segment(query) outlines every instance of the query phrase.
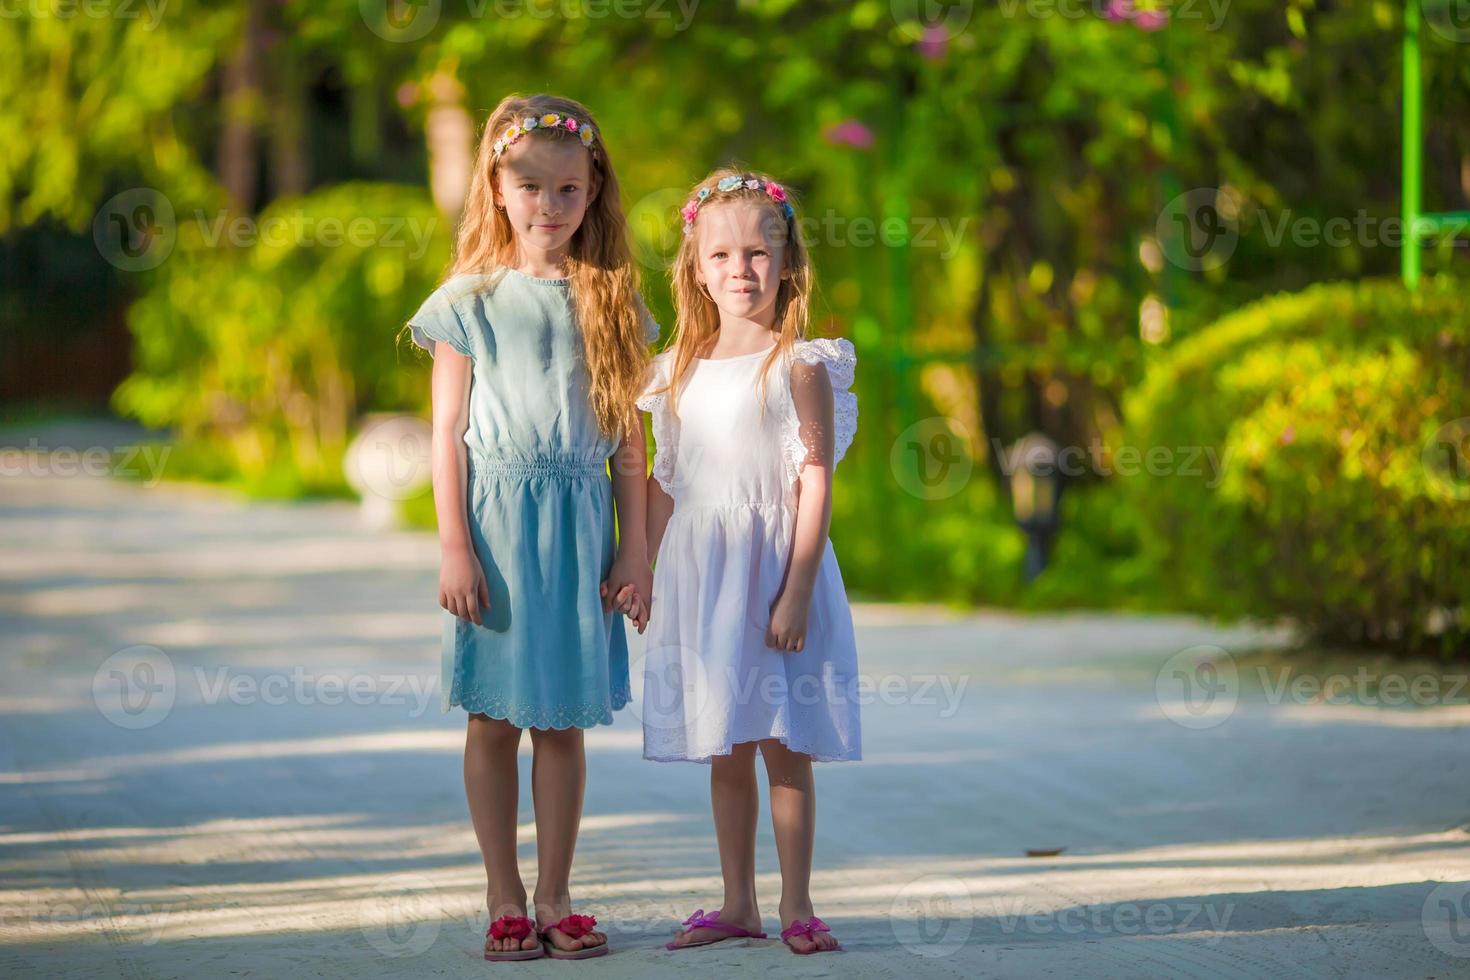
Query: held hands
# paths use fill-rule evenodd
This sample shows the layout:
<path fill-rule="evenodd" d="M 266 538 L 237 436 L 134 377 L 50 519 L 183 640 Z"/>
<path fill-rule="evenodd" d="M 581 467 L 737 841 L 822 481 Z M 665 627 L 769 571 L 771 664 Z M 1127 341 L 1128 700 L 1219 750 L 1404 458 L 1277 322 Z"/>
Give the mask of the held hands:
<path fill-rule="evenodd" d="M 481 612 L 490 608 L 487 583 L 479 562 L 471 549 L 465 548 L 446 552 L 442 560 L 439 588 L 439 601 L 441 606 L 458 617 L 478 625 L 483 625 Z"/>
<path fill-rule="evenodd" d="M 766 646 L 784 652 L 800 652 L 804 649 L 811 599 L 810 593 L 784 587 L 772 607 L 771 618 L 766 634 Z"/>
<path fill-rule="evenodd" d="M 601 584 L 600 591 L 604 612 L 609 612 L 616 609 L 632 620 L 639 634 L 645 631 L 650 616 L 652 585 L 652 571 L 646 559 L 620 552 L 610 568 L 607 579 Z"/>

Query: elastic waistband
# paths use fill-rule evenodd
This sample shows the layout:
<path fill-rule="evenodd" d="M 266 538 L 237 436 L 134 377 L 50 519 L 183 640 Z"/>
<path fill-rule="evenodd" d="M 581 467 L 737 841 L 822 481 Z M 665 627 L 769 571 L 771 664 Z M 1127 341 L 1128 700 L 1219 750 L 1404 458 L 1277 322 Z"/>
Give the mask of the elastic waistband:
<path fill-rule="evenodd" d="M 471 452 L 467 458 L 471 472 L 486 475 L 520 477 L 583 478 L 607 475 L 607 460 L 564 457 L 523 457 L 495 456 Z"/>
<path fill-rule="evenodd" d="M 712 511 L 736 511 L 759 510 L 779 511 L 788 509 L 791 504 L 777 500 L 722 501 L 692 502 L 685 499 L 677 499 L 674 504 L 672 516 Z"/>

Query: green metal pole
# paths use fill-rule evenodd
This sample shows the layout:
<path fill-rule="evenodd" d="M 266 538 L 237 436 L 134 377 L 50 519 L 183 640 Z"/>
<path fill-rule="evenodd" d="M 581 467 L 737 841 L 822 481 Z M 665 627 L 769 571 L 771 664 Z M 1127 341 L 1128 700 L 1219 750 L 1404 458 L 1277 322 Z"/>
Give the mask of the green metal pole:
<path fill-rule="evenodd" d="M 1420 21 L 1420 0 L 1406 0 L 1402 51 L 1403 71 L 1402 150 L 1402 214 L 1404 229 L 1401 250 L 1401 276 L 1404 286 L 1411 290 L 1416 289 L 1420 279 L 1421 257 L 1420 242 L 1422 120 L 1419 35 Z"/>

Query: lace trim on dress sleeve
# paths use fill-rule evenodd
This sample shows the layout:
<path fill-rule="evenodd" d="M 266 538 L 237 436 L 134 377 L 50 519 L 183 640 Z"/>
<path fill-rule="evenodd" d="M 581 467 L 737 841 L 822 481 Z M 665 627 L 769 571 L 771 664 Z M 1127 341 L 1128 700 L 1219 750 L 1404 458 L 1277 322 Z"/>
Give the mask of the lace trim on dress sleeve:
<path fill-rule="evenodd" d="M 650 413 L 653 435 L 656 447 L 652 470 L 654 477 L 665 492 L 673 497 L 677 423 L 673 417 L 669 401 L 670 392 L 652 393 L 667 383 L 669 359 L 669 354 L 660 354 L 653 359 L 649 382 L 635 403 L 638 409 Z"/>
<path fill-rule="evenodd" d="M 842 459 L 852 442 L 856 432 L 858 411 L 856 394 L 850 390 L 855 377 L 856 355 L 852 342 L 843 338 L 821 338 L 798 342 L 793 349 L 795 359 L 811 364 L 823 364 L 827 370 L 833 393 L 834 408 L 833 467 Z M 788 402 L 783 447 L 788 474 L 793 482 L 799 478 L 800 471 L 809 456 L 810 450 L 802 436 L 801 424 L 790 396 L 788 374 L 786 385 Z"/>

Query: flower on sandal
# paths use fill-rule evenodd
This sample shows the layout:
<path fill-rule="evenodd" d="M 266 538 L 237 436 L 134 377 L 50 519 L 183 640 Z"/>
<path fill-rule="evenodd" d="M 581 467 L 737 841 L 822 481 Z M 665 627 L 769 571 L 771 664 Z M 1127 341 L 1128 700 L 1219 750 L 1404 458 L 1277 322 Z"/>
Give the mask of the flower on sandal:
<path fill-rule="evenodd" d="M 698 909 L 682 923 L 688 930 L 707 927 L 718 922 L 720 909 L 708 914 L 702 909 Z"/>
<path fill-rule="evenodd" d="M 500 940 L 511 938 L 519 941 L 527 937 L 533 931 L 530 921 L 524 917 L 503 916 L 491 925 L 490 934 L 493 939 Z"/>
<path fill-rule="evenodd" d="M 572 914 L 565 917 L 555 926 L 570 938 L 580 938 L 593 930 L 596 924 L 595 916 L 587 915 Z"/>

